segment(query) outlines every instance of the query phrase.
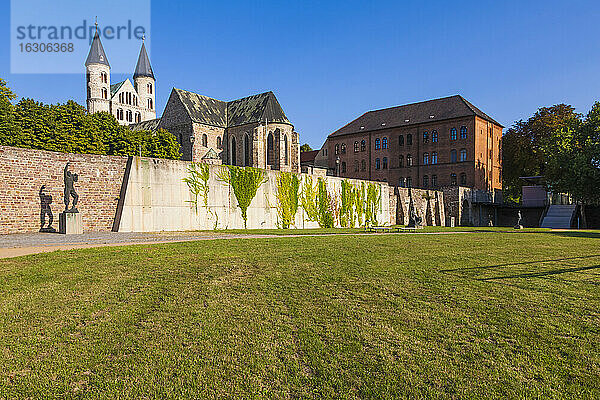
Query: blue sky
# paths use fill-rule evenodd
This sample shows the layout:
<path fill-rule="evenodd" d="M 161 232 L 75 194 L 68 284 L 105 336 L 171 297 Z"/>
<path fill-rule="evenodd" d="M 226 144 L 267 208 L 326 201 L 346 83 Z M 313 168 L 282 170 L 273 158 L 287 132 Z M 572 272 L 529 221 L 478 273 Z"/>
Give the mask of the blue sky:
<path fill-rule="evenodd" d="M 224 100 L 229 100 L 268 90 L 274 91 L 289 118 L 301 136 L 301 141 L 319 147 L 327 135 L 366 111 L 459 93 L 506 126 L 531 115 L 538 107 L 565 102 L 585 113 L 600 96 L 600 2 L 596 1 L 389 1 L 298 2 L 270 1 L 211 2 L 154 0 L 152 5 L 150 58 L 157 78 L 157 106 L 161 113 L 172 86 Z M 52 103 L 73 99 L 85 105 L 84 67 L 81 59 L 81 74 L 50 74 L 30 75 L 10 74 L 9 33 L 9 0 L 1 0 L 0 75 L 18 95 Z M 137 54 L 133 54 L 131 69 L 133 74 Z M 113 83 L 126 76 L 112 76 Z M 110 47 L 104 45 L 110 60 Z"/>

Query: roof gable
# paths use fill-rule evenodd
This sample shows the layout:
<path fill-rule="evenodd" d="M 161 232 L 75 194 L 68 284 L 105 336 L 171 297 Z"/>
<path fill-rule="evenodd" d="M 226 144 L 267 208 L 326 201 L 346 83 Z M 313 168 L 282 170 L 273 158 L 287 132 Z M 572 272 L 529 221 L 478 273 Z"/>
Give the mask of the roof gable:
<path fill-rule="evenodd" d="M 110 87 L 111 94 L 111 98 L 114 98 L 118 93 L 122 92 L 129 91 L 136 94 L 137 96 L 137 93 L 133 85 L 129 79 L 127 79 L 123 81 L 112 85 Z"/>
<path fill-rule="evenodd" d="M 184 90 L 174 88 L 173 90 L 178 97 L 192 121 L 220 127 L 226 127 L 226 103 L 215 99 Z"/>

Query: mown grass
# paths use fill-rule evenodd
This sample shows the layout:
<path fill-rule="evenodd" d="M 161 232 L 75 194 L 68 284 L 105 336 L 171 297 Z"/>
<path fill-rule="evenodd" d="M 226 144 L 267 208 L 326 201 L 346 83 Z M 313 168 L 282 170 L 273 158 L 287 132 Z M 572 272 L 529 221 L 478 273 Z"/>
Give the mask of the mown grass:
<path fill-rule="evenodd" d="M 447 235 L 372 235 L 223 240 L 80 250 L 37 255 L 0 261 L 0 398 L 391 398 L 598 398 L 600 391 L 600 232 L 564 232 L 518 233 L 482 232 Z"/>

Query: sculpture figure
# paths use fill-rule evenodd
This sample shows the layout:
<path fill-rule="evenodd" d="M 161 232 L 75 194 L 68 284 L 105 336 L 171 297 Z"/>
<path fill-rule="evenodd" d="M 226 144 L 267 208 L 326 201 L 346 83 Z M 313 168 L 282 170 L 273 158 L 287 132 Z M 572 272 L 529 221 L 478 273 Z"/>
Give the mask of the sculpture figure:
<path fill-rule="evenodd" d="M 517 222 L 515 226 L 515 229 L 523 229 L 522 222 L 522 217 L 520 209 L 517 214 Z"/>
<path fill-rule="evenodd" d="M 70 163 L 71 162 L 67 162 L 64 171 L 64 194 L 65 212 L 75 213 L 79 212 L 76 207 L 78 200 L 78 195 L 75 190 L 74 186 L 74 182 L 78 182 L 78 175 L 75 173 L 73 173 L 68 170 Z M 70 210 L 69 207 L 71 197 L 73 197 L 73 202 Z"/>
<path fill-rule="evenodd" d="M 40 202 L 40 232 L 56 232 L 55 228 L 52 227 L 53 219 L 53 214 L 50 205 L 53 200 L 51 195 L 44 193 L 45 185 L 42 185 L 39 192 Z M 46 216 L 48 216 L 48 224 L 46 227 Z"/>

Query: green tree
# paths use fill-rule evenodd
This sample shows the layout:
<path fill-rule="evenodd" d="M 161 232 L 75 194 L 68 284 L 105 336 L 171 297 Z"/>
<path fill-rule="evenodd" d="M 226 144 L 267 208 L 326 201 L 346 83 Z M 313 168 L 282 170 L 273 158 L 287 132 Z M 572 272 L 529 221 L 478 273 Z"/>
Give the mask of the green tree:
<path fill-rule="evenodd" d="M 12 102 L 16 97 L 16 96 L 7 85 L 3 79 L 0 79 L 0 145 L 4 144 L 9 145 L 14 141 L 17 133 L 14 121 L 14 111 Z"/>
<path fill-rule="evenodd" d="M 310 147 L 310 145 L 306 143 L 302 145 L 301 144 L 300 151 L 302 152 L 306 152 L 314 150 Z"/>

